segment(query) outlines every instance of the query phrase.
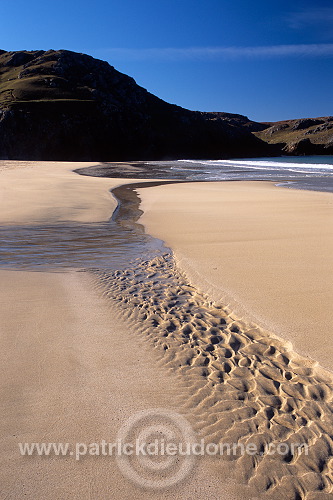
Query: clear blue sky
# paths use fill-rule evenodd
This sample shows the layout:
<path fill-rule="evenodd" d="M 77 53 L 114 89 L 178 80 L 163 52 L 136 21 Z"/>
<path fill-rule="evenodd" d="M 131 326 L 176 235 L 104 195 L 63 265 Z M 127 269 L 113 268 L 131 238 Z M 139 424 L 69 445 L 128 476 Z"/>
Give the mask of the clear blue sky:
<path fill-rule="evenodd" d="M 101 0 L 89 1 L 59 0 L 52 2 L 37 0 L 2 1 L 0 48 L 6 50 L 39 49 L 65 49 L 83 52 L 107 61 L 117 69 L 135 78 L 138 84 L 165 100 L 194 110 L 211 111 L 224 111 L 245 114 L 254 120 L 265 121 L 332 115 L 333 111 L 333 1 L 283 0 Z"/>

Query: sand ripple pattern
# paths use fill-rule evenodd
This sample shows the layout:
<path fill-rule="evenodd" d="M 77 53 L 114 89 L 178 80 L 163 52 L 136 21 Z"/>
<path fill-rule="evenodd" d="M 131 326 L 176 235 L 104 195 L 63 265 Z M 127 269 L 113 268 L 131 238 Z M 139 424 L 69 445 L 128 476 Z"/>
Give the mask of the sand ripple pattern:
<path fill-rule="evenodd" d="M 150 261 L 136 262 L 134 267 L 123 271 L 92 271 L 96 278 L 96 284 L 117 306 L 140 334 L 152 344 L 164 364 L 177 371 L 188 389 L 187 408 L 196 431 L 210 443 L 255 443 L 262 452 L 252 456 L 224 456 L 229 460 L 234 460 L 235 478 L 249 485 L 259 498 L 297 500 L 326 500 L 333 498 L 333 406 L 332 402 L 333 390 L 332 375 L 313 362 L 294 353 L 289 345 L 252 324 L 237 320 L 229 310 L 209 301 L 207 296 L 197 291 L 177 268 L 171 254 L 165 254 Z M 306 443 L 309 447 L 308 455 L 302 452 L 284 455 L 262 453 L 268 444 L 281 442 L 289 444 Z"/>

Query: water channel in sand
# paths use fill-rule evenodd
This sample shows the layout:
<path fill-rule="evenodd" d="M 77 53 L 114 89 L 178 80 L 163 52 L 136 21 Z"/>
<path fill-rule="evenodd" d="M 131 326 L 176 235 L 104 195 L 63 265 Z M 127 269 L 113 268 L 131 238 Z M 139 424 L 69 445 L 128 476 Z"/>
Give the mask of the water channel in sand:
<path fill-rule="evenodd" d="M 111 191 L 119 203 L 109 222 L 97 223 L 65 223 L 13 226 L 0 226 L 0 267 L 5 268 L 43 270 L 62 270 L 66 268 L 73 268 L 126 269 L 130 262 L 140 258 L 149 259 L 169 251 L 164 245 L 162 241 L 145 233 L 143 226 L 136 222 L 142 214 L 139 205 L 141 200 L 136 193 L 135 188 L 151 187 L 161 183 L 141 183 L 125 185 L 115 188 Z"/>

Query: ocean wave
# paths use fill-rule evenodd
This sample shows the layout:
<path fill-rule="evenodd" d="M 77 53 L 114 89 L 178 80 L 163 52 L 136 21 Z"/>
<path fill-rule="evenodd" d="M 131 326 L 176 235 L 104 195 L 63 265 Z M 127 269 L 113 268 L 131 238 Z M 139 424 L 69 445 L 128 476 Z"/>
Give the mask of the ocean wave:
<path fill-rule="evenodd" d="M 189 163 L 203 166 L 204 167 L 223 167 L 244 168 L 258 170 L 282 170 L 280 169 L 301 173 L 317 173 L 324 171 L 328 173 L 333 172 L 333 164 L 319 163 L 313 163 L 289 162 L 265 160 L 179 160 L 183 163 Z"/>

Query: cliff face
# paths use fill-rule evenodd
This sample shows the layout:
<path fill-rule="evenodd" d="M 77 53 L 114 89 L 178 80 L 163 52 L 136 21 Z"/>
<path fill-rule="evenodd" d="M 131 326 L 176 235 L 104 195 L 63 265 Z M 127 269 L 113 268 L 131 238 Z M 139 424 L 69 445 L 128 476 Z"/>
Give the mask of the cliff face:
<path fill-rule="evenodd" d="M 276 155 L 276 147 L 268 145 L 250 132 L 262 129 L 263 125 L 252 122 L 243 116 L 224 113 L 204 113 L 191 111 L 164 102 L 136 84 L 133 79 L 119 72 L 107 63 L 85 55 L 63 50 L 40 51 L 0 52 L 0 158 L 8 159 L 61 160 L 95 160 L 106 161 L 177 158 L 213 158 Z"/>
<path fill-rule="evenodd" d="M 328 117 L 312 118 L 305 119 L 289 120 L 272 123 L 267 123 L 265 129 L 261 131 L 257 131 L 255 135 L 270 144 L 280 146 L 283 154 L 300 155 L 333 155 L 333 116 Z"/>

